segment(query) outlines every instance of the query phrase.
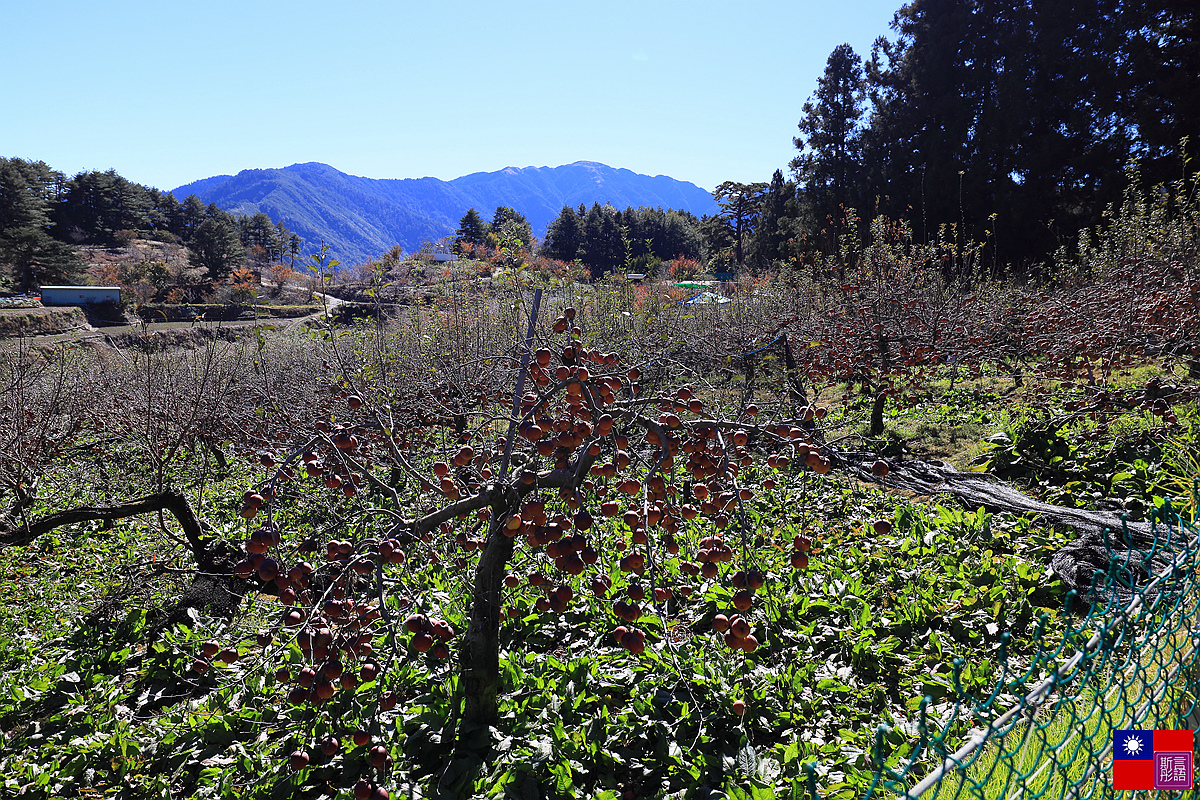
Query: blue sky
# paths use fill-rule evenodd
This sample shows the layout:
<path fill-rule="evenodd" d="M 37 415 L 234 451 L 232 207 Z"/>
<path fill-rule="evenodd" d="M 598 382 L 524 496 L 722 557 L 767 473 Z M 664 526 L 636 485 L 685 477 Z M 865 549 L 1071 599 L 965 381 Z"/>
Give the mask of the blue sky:
<path fill-rule="evenodd" d="M 0 102 L 0 156 L 40 160 L 65 173 L 110 168 L 136 182 L 167 189 L 212 175 L 319 160 L 347 173 L 377 178 L 436 177 L 444 179 L 511 166 L 553 166 L 583 159 L 691 181 L 709 190 L 722 180 L 761 181 L 788 164 L 802 104 L 811 95 L 831 49 L 848 41 L 865 59 L 875 38 L 886 34 L 900 0 L 670 2 L 659 0 L 592 2 L 439 2 L 212 0 L 206 2 L 57 0 L 53 2 L 5 3 L 0 69 L 6 84 Z"/>

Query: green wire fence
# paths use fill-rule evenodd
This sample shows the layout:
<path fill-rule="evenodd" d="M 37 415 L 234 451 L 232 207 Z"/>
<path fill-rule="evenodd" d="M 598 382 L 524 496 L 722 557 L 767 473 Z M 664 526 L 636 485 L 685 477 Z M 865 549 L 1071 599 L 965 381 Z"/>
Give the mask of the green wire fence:
<path fill-rule="evenodd" d="M 1114 795 L 1110 773 L 1113 732 L 1122 729 L 1196 730 L 1200 725 L 1200 591 L 1196 580 L 1200 551 L 1196 523 L 1181 518 L 1167 502 L 1155 515 L 1155 540 L 1148 551 L 1139 551 L 1147 563 L 1166 564 L 1130 593 L 1128 562 L 1115 554 L 1107 574 L 1097 571 L 1095 600 L 1054 646 L 1038 633 L 1039 650 L 1019 668 L 1006 655 L 1006 637 L 998 654 L 999 679 L 987 698 L 969 697 L 960 685 L 958 664 L 952 701 L 934 707 L 931 697 L 924 697 L 918 712 L 916 746 L 901 756 L 886 725 L 878 727 L 873 754 L 877 772 L 865 798 L 1016 800 L 1083 798 Z M 810 764 L 808 794 L 820 796 Z M 1183 796 L 1183 792 L 1156 792 L 1156 796 Z M 1071 591 L 1066 603 L 1080 602 Z"/>

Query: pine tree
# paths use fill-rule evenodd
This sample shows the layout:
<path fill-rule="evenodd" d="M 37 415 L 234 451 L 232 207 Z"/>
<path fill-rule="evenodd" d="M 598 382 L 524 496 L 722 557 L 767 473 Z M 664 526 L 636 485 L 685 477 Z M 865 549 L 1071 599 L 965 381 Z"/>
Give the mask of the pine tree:
<path fill-rule="evenodd" d="M 40 285 L 77 281 L 83 265 L 70 247 L 53 236 L 56 227 L 51 215 L 55 203 L 64 190 L 64 176 L 41 162 L 28 162 L 15 158 L 0 158 L 0 270 L 0 276 L 24 291 L 33 291 Z"/>
<path fill-rule="evenodd" d="M 544 256 L 566 262 L 573 262 L 577 257 L 580 245 L 582 221 L 576 210 L 568 206 L 564 206 L 557 217 L 549 225 L 541 250 Z"/>
<path fill-rule="evenodd" d="M 500 238 L 505 233 L 518 239 L 522 247 L 528 247 L 532 241 L 532 230 L 529 222 L 522 214 L 509 207 L 500 206 L 496 209 L 490 227 L 490 231 L 494 237 Z"/>
<path fill-rule="evenodd" d="M 761 182 L 748 184 L 726 181 L 717 187 L 712 195 L 722 210 L 718 217 L 729 228 L 733 245 L 733 259 L 735 267 L 740 268 L 744 265 L 747 246 L 754 233 L 761 211 L 761 201 L 768 185 Z"/>
<path fill-rule="evenodd" d="M 866 86 L 861 59 L 847 43 L 832 50 L 814 96 L 802 106 L 803 116 L 798 125 L 801 135 L 794 138 L 794 146 L 801 152 L 791 161 L 791 166 L 802 189 L 814 207 L 819 218 L 838 216 L 842 207 L 861 207 L 862 149 L 861 132 Z"/>
<path fill-rule="evenodd" d="M 206 268 L 208 280 L 215 283 L 225 280 L 233 270 L 241 265 L 244 255 L 238 224 L 230 215 L 214 206 L 210 206 L 205 219 L 196 230 L 189 244 L 189 261 L 193 266 Z"/>
<path fill-rule="evenodd" d="M 486 224 L 474 208 L 470 208 L 461 219 L 454 238 L 453 250 L 460 255 L 464 253 L 462 245 L 467 244 L 478 246 L 486 244 L 488 230 Z"/>

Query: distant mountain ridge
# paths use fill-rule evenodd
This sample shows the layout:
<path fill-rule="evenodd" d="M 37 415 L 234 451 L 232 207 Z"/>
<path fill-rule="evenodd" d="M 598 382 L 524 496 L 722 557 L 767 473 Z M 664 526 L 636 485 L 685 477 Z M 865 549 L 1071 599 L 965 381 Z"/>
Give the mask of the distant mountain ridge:
<path fill-rule="evenodd" d="M 411 179 L 374 179 L 349 175 L 325 164 L 310 162 L 279 169 L 249 169 L 232 176 L 213 176 L 171 190 L 179 201 L 192 194 L 237 215 L 264 212 L 275 221 L 281 220 L 304 241 L 304 252 L 313 252 L 324 241 L 334 256 L 346 265 L 379 256 L 397 244 L 412 253 L 425 242 L 454 233 L 462 216 L 472 207 L 487 221 L 498 206 L 508 206 L 524 214 L 539 238 L 564 206 L 610 204 L 617 208 L 645 206 L 685 210 L 700 216 L 718 211 L 710 192 L 693 184 L 661 175 L 649 176 L 595 162 L 581 161 L 557 167 L 510 167 L 494 172 L 477 172 L 448 181 L 428 177 Z"/>

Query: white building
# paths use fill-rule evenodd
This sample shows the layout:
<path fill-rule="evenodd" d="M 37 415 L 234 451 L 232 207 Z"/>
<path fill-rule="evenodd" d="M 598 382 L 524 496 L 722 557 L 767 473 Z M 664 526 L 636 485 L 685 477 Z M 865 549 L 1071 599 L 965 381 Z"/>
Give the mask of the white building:
<path fill-rule="evenodd" d="M 41 286 L 41 301 L 44 306 L 68 306 L 110 302 L 120 304 L 120 287 L 86 286 Z"/>

